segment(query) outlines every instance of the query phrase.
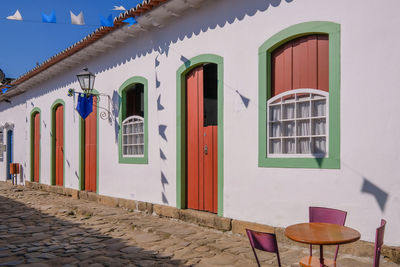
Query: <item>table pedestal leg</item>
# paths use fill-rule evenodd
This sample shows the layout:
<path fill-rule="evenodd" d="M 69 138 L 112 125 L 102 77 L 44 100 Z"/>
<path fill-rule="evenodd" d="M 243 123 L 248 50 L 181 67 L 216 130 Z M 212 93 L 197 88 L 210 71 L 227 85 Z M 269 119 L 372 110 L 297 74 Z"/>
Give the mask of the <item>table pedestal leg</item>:
<path fill-rule="evenodd" d="M 322 267 L 326 266 L 324 265 L 323 250 L 323 245 L 320 245 L 320 266 Z"/>

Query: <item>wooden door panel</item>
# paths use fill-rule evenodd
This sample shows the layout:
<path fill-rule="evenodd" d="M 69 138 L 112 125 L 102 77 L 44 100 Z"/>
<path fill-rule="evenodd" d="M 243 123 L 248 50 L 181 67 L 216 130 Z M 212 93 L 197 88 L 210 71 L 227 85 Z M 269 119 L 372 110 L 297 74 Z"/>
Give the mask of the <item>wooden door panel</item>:
<path fill-rule="evenodd" d="M 95 105 L 93 105 L 93 110 L 91 114 L 85 119 L 85 191 L 91 191 L 96 192 L 97 163 L 97 111 Z M 93 97 L 93 103 L 96 103 L 96 97 Z"/>
<path fill-rule="evenodd" d="M 217 174 L 217 160 L 216 148 L 217 146 L 217 126 L 210 126 L 204 127 L 204 71 L 203 67 L 198 67 L 190 72 L 186 77 L 187 99 L 187 191 L 187 208 L 202 210 L 213 212 L 217 212 Z M 204 150 L 207 146 L 207 152 Z"/>
<path fill-rule="evenodd" d="M 198 117 L 199 110 L 199 106 L 198 99 L 199 95 L 198 88 L 198 72 L 202 70 L 195 70 L 188 74 L 186 79 L 187 97 L 187 178 L 187 200 L 188 208 L 195 209 L 199 209 L 199 140 L 199 115 Z"/>
<path fill-rule="evenodd" d="M 217 212 L 216 206 L 217 188 L 217 152 L 217 126 L 208 126 L 204 128 L 204 145 L 207 146 L 207 153 L 204 153 L 204 181 L 205 179 L 204 194 L 205 197 L 204 202 L 205 206 L 204 209 L 211 212 Z"/>
<path fill-rule="evenodd" d="M 64 142 L 63 129 L 64 125 L 63 112 L 63 106 L 61 105 L 57 107 L 56 112 L 56 125 L 55 127 L 56 131 L 55 135 L 56 141 L 55 139 L 56 150 L 55 169 L 56 181 L 56 185 L 63 186 L 63 177 L 64 159 L 63 146 Z"/>

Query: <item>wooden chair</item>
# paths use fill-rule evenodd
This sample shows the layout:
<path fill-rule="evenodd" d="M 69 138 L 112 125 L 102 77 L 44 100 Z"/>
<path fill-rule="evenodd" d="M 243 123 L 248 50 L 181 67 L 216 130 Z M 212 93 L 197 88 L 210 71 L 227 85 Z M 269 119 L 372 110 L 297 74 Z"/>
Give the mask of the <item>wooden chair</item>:
<path fill-rule="evenodd" d="M 386 221 L 383 219 L 381 219 L 381 225 L 376 230 L 375 245 L 374 258 L 373 267 L 379 267 L 380 256 L 381 252 L 381 248 L 383 244 L 384 233 L 386 224 Z"/>
<path fill-rule="evenodd" d="M 313 222 L 330 223 L 340 225 L 344 225 L 346 220 L 347 212 L 341 210 L 322 207 L 309 207 L 309 222 Z M 303 257 L 300 262 L 300 265 L 304 267 L 314 266 L 315 264 L 319 264 L 319 258 L 312 256 L 312 245 L 310 245 L 310 256 Z M 336 266 L 336 261 L 339 249 L 339 244 L 336 249 L 335 255 L 333 260 L 331 259 L 325 259 L 325 264 L 328 266 Z"/>
<path fill-rule="evenodd" d="M 246 232 L 248 237 L 254 254 L 258 265 L 259 267 L 261 266 L 256 253 L 255 249 L 261 250 L 263 251 L 275 253 L 277 254 L 278 266 L 281 267 L 280 259 L 276 237 L 276 235 L 272 233 L 259 232 L 247 229 L 246 228 Z"/>

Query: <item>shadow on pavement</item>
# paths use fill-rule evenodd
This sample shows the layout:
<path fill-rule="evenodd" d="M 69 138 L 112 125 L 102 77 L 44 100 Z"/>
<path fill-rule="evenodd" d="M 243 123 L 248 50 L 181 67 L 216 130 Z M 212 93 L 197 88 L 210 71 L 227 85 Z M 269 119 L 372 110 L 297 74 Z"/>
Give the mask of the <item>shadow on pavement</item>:
<path fill-rule="evenodd" d="M 175 266 L 184 265 L 179 261 L 160 255 L 155 251 L 145 250 L 128 243 L 124 240 L 102 234 L 98 229 L 88 228 L 68 220 L 64 220 L 29 207 L 22 203 L 0 196 L 0 266 L 17 266 L 36 263 L 35 266 L 97 266 Z M 65 216 L 71 217 L 72 221 L 77 215 L 67 210 Z M 23 190 L 15 188 L 11 190 Z"/>

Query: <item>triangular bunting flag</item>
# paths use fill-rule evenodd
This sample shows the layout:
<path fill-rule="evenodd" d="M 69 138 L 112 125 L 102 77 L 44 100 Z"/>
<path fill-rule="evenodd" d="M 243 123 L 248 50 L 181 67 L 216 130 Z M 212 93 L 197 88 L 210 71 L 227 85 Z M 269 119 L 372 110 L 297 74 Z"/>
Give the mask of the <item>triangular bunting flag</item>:
<path fill-rule="evenodd" d="M 115 7 L 111 10 L 123 11 L 126 11 L 125 6 L 124 8 L 121 4 L 121 6 L 113 6 Z"/>
<path fill-rule="evenodd" d="M 42 13 L 42 22 L 47 23 L 56 23 L 56 16 L 54 11 L 51 11 L 53 12 L 49 15 L 44 14 L 46 13 Z"/>
<path fill-rule="evenodd" d="M 91 95 L 88 97 L 84 94 L 79 94 L 78 99 L 78 101 L 76 109 L 82 118 L 82 119 L 86 119 L 90 114 L 93 110 L 93 95 Z"/>
<path fill-rule="evenodd" d="M 15 15 L 5 17 L 10 20 L 17 20 L 21 21 L 23 20 L 21 15 L 19 11 L 20 10 L 15 10 L 17 11 L 13 14 Z"/>
<path fill-rule="evenodd" d="M 108 27 L 113 27 L 113 18 L 111 14 L 107 17 L 107 19 L 102 16 L 100 16 L 101 26 Z"/>
<path fill-rule="evenodd" d="M 136 18 L 130 17 L 129 18 L 122 21 L 129 24 L 129 26 L 131 26 L 137 23 L 138 22 L 134 19 Z"/>
<path fill-rule="evenodd" d="M 79 14 L 80 15 L 75 15 L 71 10 L 70 12 L 71 20 L 71 24 L 78 25 L 84 25 L 85 23 L 83 15 L 83 14 L 82 10 Z"/>

